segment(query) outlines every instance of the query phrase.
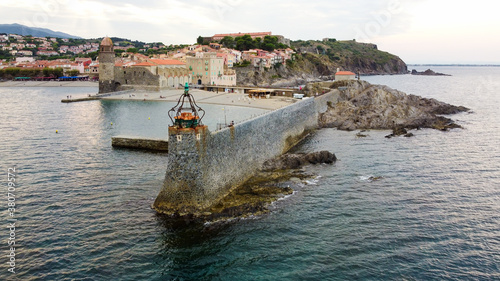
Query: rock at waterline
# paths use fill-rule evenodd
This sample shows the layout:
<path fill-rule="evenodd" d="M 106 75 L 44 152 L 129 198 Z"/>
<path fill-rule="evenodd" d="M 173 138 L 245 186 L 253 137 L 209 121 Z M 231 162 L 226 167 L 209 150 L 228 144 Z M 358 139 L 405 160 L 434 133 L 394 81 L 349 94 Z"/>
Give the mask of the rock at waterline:
<path fill-rule="evenodd" d="M 289 169 L 297 169 L 304 165 L 309 164 L 318 164 L 322 163 L 331 164 L 337 160 L 336 155 L 328 151 L 320 151 L 316 152 L 304 154 L 285 154 L 277 158 L 266 161 L 263 165 L 262 170 L 263 171 L 284 170 Z"/>
<path fill-rule="evenodd" d="M 412 137 L 415 135 L 412 133 L 408 133 L 406 129 L 403 127 L 396 127 L 395 129 L 394 127 L 392 134 L 385 136 L 385 138 L 390 138 L 403 135 L 405 137 Z"/>
<path fill-rule="evenodd" d="M 334 128 L 350 131 L 364 129 L 382 129 L 391 130 L 395 128 L 411 129 L 426 128 L 432 128 L 440 130 L 446 130 L 454 128 L 461 128 L 451 120 L 440 115 L 452 114 L 469 111 L 467 107 L 450 105 L 433 99 L 428 99 L 413 95 L 409 95 L 382 85 L 373 85 L 365 81 L 353 80 L 355 81 L 343 81 L 335 82 L 332 86 L 337 96 L 336 102 L 329 104 L 328 110 L 320 116 L 320 126 Z"/>
<path fill-rule="evenodd" d="M 169 217 L 175 219 L 181 218 L 186 221 L 223 221 L 264 214 L 270 211 L 269 207 L 271 203 L 281 198 L 294 192 L 290 185 L 297 181 L 304 183 L 315 176 L 299 169 L 302 165 L 324 163 L 334 163 L 337 159 L 335 154 L 325 151 L 303 154 L 286 154 L 272 160 L 268 160 L 266 166 L 267 170 L 258 171 L 255 175 L 242 185 L 237 187 L 218 202 L 201 213 L 189 215 L 181 215 L 177 214 Z"/>

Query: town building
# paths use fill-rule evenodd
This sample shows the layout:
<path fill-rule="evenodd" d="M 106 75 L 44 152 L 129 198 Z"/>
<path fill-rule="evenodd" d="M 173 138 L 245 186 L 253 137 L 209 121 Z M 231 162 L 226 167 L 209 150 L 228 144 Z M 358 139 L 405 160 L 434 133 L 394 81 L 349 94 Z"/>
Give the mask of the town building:
<path fill-rule="evenodd" d="M 28 62 L 35 62 L 35 59 L 32 57 L 17 57 L 16 60 L 17 63 Z"/>
<path fill-rule="evenodd" d="M 153 91 L 158 91 L 162 89 L 183 87 L 184 83 L 189 82 L 190 78 L 185 63 L 177 60 L 149 59 L 149 57 L 137 54 L 133 56 L 139 60 L 132 65 L 125 64 L 115 59 L 114 46 L 110 38 L 106 37 L 102 40 L 100 47 L 98 68 L 99 74 L 99 93 L 104 93 L 122 90 L 133 89 L 137 89 Z M 88 72 L 91 73 L 95 66 L 89 65 Z"/>
<path fill-rule="evenodd" d="M 347 80 L 351 80 L 355 79 L 356 74 L 350 71 L 341 71 L 337 70 L 337 72 L 335 74 L 335 81 Z"/>
<path fill-rule="evenodd" d="M 187 67 L 191 77 L 191 81 L 193 84 L 204 85 L 231 86 L 236 85 L 236 75 L 235 71 L 226 67 L 225 66 L 223 57 L 217 55 L 217 53 L 212 52 L 208 53 L 201 53 L 196 57 L 186 57 Z"/>

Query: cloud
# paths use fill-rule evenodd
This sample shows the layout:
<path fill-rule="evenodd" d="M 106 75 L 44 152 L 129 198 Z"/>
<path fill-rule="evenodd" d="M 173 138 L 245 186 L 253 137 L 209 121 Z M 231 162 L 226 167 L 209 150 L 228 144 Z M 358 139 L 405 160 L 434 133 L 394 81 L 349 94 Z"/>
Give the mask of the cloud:
<path fill-rule="evenodd" d="M 199 35 L 210 36 L 216 33 L 237 32 L 271 31 L 294 40 L 321 39 L 325 37 L 331 37 L 343 40 L 356 38 L 357 40 L 376 43 L 380 46 L 400 46 L 394 51 L 415 52 L 418 45 L 433 44 L 437 49 L 436 40 L 445 48 L 450 48 L 448 42 L 469 42 L 466 38 L 473 38 L 476 43 L 475 49 L 489 51 L 500 48 L 498 41 L 491 38 L 500 32 L 500 24 L 496 14 L 500 4 L 490 0 L 477 0 L 473 2 L 458 2 L 451 0 L 432 1 L 428 0 L 385 0 L 381 1 L 323 0 L 312 1 L 308 0 L 271 1 L 263 0 L 248 1 L 238 0 L 195 0 L 191 1 L 169 0 L 146 0 L 142 1 L 120 0 L 99 1 L 95 0 L 35 0 L 12 1 L 0 0 L 2 14 L 1 23 L 18 23 L 32 26 L 48 28 L 88 38 L 93 38 L 108 35 L 149 42 L 160 41 L 169 44 L 194 43 Z M 470 57 L 479 52 L 470 52 Z M 472 48 L 471 43 L 463 44 Z M 493 48 L 483 48 L 491 44 Z"/>

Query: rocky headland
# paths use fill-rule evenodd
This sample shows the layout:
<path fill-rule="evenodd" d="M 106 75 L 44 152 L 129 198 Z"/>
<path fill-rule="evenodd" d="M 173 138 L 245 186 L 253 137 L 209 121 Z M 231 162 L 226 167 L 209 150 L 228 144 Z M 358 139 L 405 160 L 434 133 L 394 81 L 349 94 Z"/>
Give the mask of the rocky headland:
<path fill-rule="evenodd" d="M 334 39 L 330 39 L 325 41 L 317 41 L 313 40 L 305 41 L 300 40 L 292 42 L 292 46 L 296 52 L 293 56 L 293 60 L 287 60 L 285 64 L 279 64 L 269 68 L 261 67 L 261 68 L 250 65 L 244 67 L 238 66 L 234 68 L 237 74 L 237 85 L 267 87 L 284 87 L 302 85 L 312 82 L 327 81 L 333 80 L 337 69 L 347 70 L 364 75 L 387 74 L 407 74 L 408 70 L 407 65 L 398 56 L 379 50 L 376 44 L 359 43 L 352 40 L 344 41 L 338 41 Z"/>
<path fill-rule="evenodd" d="M 461 128 L 454 121 L 441 115 L 447 115 L 470 111 L 465 107 L 452 105 L 432 99 L 424 98 L 414 95 L 408 95 L 400 91 L 381 85 L 373 85 L 365 81 L 354 80 L 350 81 L 340 81 L 333 83 L 332 87 L 337 98 L 336 103 L 330 103 L 327 111 L 320 116 L 320 123 L 322 127 L 333 127 L 341 130 L 376 129 L 386 129 L 393 130 L 393 136 L 409 133 L 405 130 L 424 128 L 431 128 L 445 131 L 454 128 Z"/>

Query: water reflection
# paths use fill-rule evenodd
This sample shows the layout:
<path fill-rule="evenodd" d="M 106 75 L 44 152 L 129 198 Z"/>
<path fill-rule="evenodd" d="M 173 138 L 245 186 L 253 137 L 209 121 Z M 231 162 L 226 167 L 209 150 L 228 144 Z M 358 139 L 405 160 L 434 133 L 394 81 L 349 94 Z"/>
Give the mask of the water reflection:
<path fill-rule="evenodd" d="M 211 276 L 218 273 L 214 269 L 230 261 L 223 258 L 222 253 L 227 250 L 225 246 L 231 243 L 227 236 L 227 232 L 232 226 L 228 224 L 218 224 L 208 227 L 200 221 L 194 221 L 168 217 L 161 215 L 156 216 L 158 228 L 162 230 L 162 234 L 158 236 L 157 241 L 159 245 L 157 254 L 162 272 L 162 278 L 170 278 L 182 280 L 210 280 Z"/>

